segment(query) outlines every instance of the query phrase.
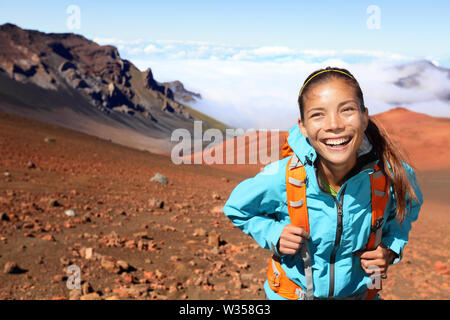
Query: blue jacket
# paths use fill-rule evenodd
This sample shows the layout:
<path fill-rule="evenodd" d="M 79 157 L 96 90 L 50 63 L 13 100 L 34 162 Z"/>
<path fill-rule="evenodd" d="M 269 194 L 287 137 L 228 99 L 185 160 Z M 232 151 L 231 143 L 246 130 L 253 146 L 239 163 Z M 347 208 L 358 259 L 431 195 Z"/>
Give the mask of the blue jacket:
<path fill-rule="evenodd" d="M 297 125 L 289 130 L 288 144 L 305 166 L 307 176 L 306 191 L 310 230 L 309 246 L 312 257 L 314 296 L 322 298 L 342 298 L 363 292 L 367 287 L 369 278 L 360 265 L 360 259 L 352 253 L 364 249 L 368 241 L 371 224 L 371 190 L 369 174 L 373 172 L 373 167 L 365 168 L 347 180 L 338 192 L 337 201 L 343 200 L 343 218 L 341 239 L 335 254 L 334 275 L 330 266 L 330 257 L 335 246 L 337 223 L 337 208 L 334 198 L 319 187 L 316 172 L 313 164 L 317 156 L 316 151 L 302 134 Z M 282 255 L 278 252 L 277 245 L 284 226 L 290 223 L 287 205 L 285 170 L 289 157 L 267 165 L 263 171 L 255 176 L 240 183 L 232 192 L 223 209 L 227 217 L 244 232 L 252 236 L 261 247 L 271 250 L 280 257 L 282 266 L 289 278 L 305 289 L 305 282 L 303 262 L 299 255 Z M 399 255 L 394 264 L 400 260 L 407 241 L 412 222 L 416 220 L 423 201 L 422 194 L 417 184 L 415 173 L 409 165 L 403 163 L 419 202 L 412 201 L 411 209 L 402 224 L 398 223 L 395 217 L 396 201 L 391 185 L 391 196 L 385 209 L 382 243 Z M 359 157 L 368 152 L 372 147 L 366 137 L 358 151 Z M 282 299 L 279 295 L 272 291 L 266 281 L 264 288 L 269 299 Z"/>

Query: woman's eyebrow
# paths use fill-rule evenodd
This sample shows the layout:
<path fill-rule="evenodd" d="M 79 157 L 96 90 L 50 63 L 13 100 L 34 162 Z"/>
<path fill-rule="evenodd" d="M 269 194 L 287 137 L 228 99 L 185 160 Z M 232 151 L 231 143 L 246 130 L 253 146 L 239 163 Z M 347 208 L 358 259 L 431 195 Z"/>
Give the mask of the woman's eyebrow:
<path fill-rule="evenodd" d="M 346 100 L 339 103 L 338 106 L 339 107 L 345 104 L 351 102 L 353 102 L 357 103 L 358 102 L 354 99 L 348 99 L 350 100 Z"/>
<path fill-rule="evenodd" d="M 315 107 L 311 108 L 306 112 L 309 113 L 313 111 L 322 111 L 326 108 L 322 107 Z"/>
<path fill-rule="evenodd" d="M 308 114 L 314 111 L 322 111 L 326 109 L 324 107 L 316 106 L 318 107 L 313 107 L 308 109 L 306 113 Z M 358 101 L 354 99 L 351 99 L 343 101 L 338 104 L 338 108 L 350 102 L 353 102 L 358 103 Z"/>

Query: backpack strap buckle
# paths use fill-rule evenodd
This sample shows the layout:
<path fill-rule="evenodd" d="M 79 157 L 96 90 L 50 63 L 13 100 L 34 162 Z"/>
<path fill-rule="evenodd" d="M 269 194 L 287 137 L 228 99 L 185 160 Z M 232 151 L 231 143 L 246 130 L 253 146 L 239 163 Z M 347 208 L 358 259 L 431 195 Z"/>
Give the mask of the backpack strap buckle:
<path fill-rule="evenodd" d="M 371 231 L 372 233 L 376 233 L 382 226 L 384 221 L 384 218 L 382 217 L 378 219 L 377 220 L 373 226 L 371 227 Z"/>

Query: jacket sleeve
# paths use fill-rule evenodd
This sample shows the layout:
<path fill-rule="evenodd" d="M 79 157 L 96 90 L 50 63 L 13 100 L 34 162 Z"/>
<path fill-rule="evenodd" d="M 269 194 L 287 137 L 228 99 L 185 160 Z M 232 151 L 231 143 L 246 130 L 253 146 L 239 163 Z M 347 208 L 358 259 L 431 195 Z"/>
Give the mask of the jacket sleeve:
<path fill-rule="evenodd" d="M 394 194 L 392 186 L 390 191 L 391 195 L 389 202 L 389 214 L 386 222 L 383 228 L 383 232 L 382 241 L 384 245 L 396 253 L 398 256 L 393 262 L 394 265 L 401 260 L 404 248 L 408 241 L 410 231 L 413 222 L 417 220 L 420 209 L 423 202 L 423 195 L 418 185 L 414 171 L 408 164 L 403 163 L 406 173 L 417 198 L 419 202 L 415 201 L 407 192 L 406 198 L 407 214 L 403 222 L 400 224 L 396 218 L 396 198 Z"/>
<path fill-rule="evenodd" d="M 275 254 L 280 255 L 278 251 L 277 246 L 281 233 L 285 225 L 290 222 L 282 218 L 281 208 L 286 205 L 286 200 L 285 169 L 288 160 L 282 159 L 265 167 L 263 172 L 259 173 L 254 177 L 243 181 L 233 190 L 223 209 L 224 214 L 232 221 L 232 223 L 244 232 L 254 238 L 257 243 L 262 247 L 273 251 Z"/>

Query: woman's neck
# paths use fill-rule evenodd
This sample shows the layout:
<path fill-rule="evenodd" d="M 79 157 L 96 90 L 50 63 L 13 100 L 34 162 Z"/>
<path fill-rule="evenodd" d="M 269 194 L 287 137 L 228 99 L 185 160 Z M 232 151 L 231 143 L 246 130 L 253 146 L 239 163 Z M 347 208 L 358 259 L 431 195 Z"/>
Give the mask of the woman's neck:
<path fill-rule="evenodd" d="M 348 172 L 352 169 L 356 162 L 356 159 L 350 163 L 342 165 L 336 165 L 326 162 L 319 158 L 318 165 L 318 173 L 325 181 L 329 185 L 337 192 L 338 192 L 345 181 L 344 179 Z"/>

